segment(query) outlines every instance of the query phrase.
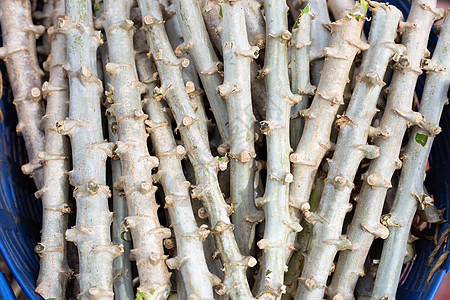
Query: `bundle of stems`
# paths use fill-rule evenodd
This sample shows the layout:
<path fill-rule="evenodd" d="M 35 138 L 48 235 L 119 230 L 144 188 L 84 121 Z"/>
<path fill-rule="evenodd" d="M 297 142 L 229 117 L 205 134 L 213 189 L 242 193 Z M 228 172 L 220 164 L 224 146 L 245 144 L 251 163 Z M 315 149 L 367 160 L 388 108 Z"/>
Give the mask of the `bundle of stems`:
<path fill-rule="evenodd" d="M 103 88 L 102 83 L 97 77 L 97 61 L 96 50 L 102 42 L 99 32 L 94 31 L 91 5 L 91 1 L 71 0 L 65 2 L 66 17 L 58 19 L 57 30 L 65 34 L 67 38 L 67 53 L 69 80 L 69 117 L 56 123 L 56 130 L 62 134 L 70 136 L 71 141 L 73 170 L 69 174 L 71 182 L 75 187 L 74 194 L 77 208 L 76 225 L 70 229 L 66 231 L 66 239 L 77 244 L 80 264 L 80 272 L 78 276 L 80 285 L 80 298 L 113 298 L 112 280 L 113 282 L 112 267 L 114 258 L 122 253 L 122 248 L 111 244 L 110 227 L 112 219 L 112 215 L 108 207 L 109 188 L 106 184 L 106 158 L 112 154 L 112 144 L 104 141 L 100 108 Z"/>
<path fill-rule="evenodd" d="M 222 54 L 222 46 L 220 34 L 223 28 L 221 22 L 223 18 L 222 6 L 223 0 L 201 0 L 199 3 L 204 22 L 207 28 L 206 37 L 208 32 L 212 42 L 216 47 L 217 51 Z M 244 4 L 245 18 L 248 42 L 253 46 L 263 49 L 265 46 L 265 41 L 264 20 L 260 10 L 263 6 L 255 0 L 243 0 Z M 251 62 L 251 79 L 252 101 L 255 108 L 259 113 L 262 118 L 264 118 L 266 113 L 266 95 L 264 83 L 257 75 L 259 65 L 255 62 Z"/>
<path fill-rule="evenodd" d="M 195 112 L 190 104 L 189 97 L 184 85 L 180 69 L 186 61 L 178 59 L 172 50 L 163 25 L 163 15 L 160 4 L 155 0 L 139 0 L 139 4 L 150 52 L 157 67 L 161 81 L 161 87 L 154 90 L 158 96 L 158 91 L 162 92 L 172 112 L 185 145 L 187 149 L 189 158 L 194 168 L 197 184 L 191 193 L 192 197 L 201 199 L 210 216 L 210 224 L 225 270 L 225 278 L 218 292 L 231 294 L 233 298 L 239 298 L 244 299 L 252 296 L 248 284 L 245 273 L 247 266 L 253 266 L 257 263 L 253 257 L 244 257 L 239 250 L 232 230 L 233 226 L 228 215 L 229 208 L 221 194 L 217 178 L 218 162 L 211 154 L 208 143 L 208 138 L 202 135 Z"/>
<path fill-rule="evenodd" d="M 356 211 L 347 233 L 351 246 L 351 251 L 345 251 L 340 258 L 329 294 L 339 294 L 347 299 L 351 294 L 359 276 L 364 275 L 364 262 L 374 238 L 379 237 L 385 239 L 390 235 L 392 226 L 399 224 L 396 220 L 389 217 L 384 224 L 380 224 L 380 219 L 387 190 L 392 186 L 390 181 L 395 170 L 402 167 L 402 162 L 399 158 L 399 154 L 402 143 L 403 136 L 409 123 L 415 123 L 415 118 L 421 121 L 421 116 L 411 110 L 414 94 L 414 88 L 418 77 L 421 73 L 420 63 L 427 51 L 426 47 L 430 29 L 439 11 L 435 11 L 436 1 L 422 0 L 424 1 L 413 1 L 412 8 L 406 23 L 400 24 L 404 30 L 402 37 L 402 43 L 406 50 L 398 61 L 396 70 L 390 83 L 387 105 L 379 126 L 372 129 L 372 133 L 377 137 L 376 144 L 379 148 L 379 156 L 371 164 L 364 177 L 365 181 L 358 196 Z"/>
<path fill-rule="evenodd" d="M 308 116 L 303 134 L 296 152 L 290 158 L 295 163 L 293 188 L 291 194 L 297 208 L 306 212 L 307 202 L 316 171 L 330 144 L 329 138 L 333 121 L 339 105 L 344 103 L 342 97 L 354 56 L 362 49 L 370 47 L 359 39 L 367 10 L 367 3 L 362 3 L 354 8 L 354 12 L 333 24 L 330 46 L 326 52 L 326 60 L 315 98 L 307 112 Z M 328 176 L 317 214 L 320 219 L 313 221 L 314 225 L 311 246 L 307 254 L 301 277 L 302 283 L 297 290 L 296 299 L 314 299 L 323 296 L 329 271 L 336 251 L 345 249 L 348 245 L 347 240 L 339 235 L 343 220 L 342 212 L 346 213 L 347 207 L 341 207 L 337 203 L 330 201 L 334 207 L 330 209 L 326 206 L 328 202 L 326 198 L 327 189 L 348 190 L 352 189 L 352 178 L 333 171 L 333 158 Z M 370 147 L 358 142 L 353 147 L 360 155 L 373 156 L 374 150 Z M 314 156 L 308 153 L 307 148 L 322 148 Z M 344 163 L 348 161 L 337 158 L 336 163 Z M 343 149 L 343 155 L 349 154 L 348 150 Z M 307 212 L 306 219 L 310 218 L 311 213 Z M 355 155 L 351 155 L 350 157 L 357 161 Z M 365 78 L 364 72 L 360 80 Z M 341 131 L 341 135 L 345 135 L 345 131 Z M 339 153 L 337 147 L 335 155 Z M 366 138 L 362 134 L 362 139 Z"/>
<path fill-rule="evenodd" d="M 389 216 L 392 222 L 401 226 L 389 226 L 390 233 L 384 245 L 377 277 L 375 283 L 373 296 L 379 298 L 391 298 L 395 297 L 409 234 L 409 229 L 418 206 L 425 204 L 421 202 L 427 197 L 423 187 L 423 183 L 427 162 L 435 136 L 440 133 L 439 120 L 443 110 L 450 84 L 449 70 L 450 66 L 449 54 L 450 48 L 450 18 L 448 15 L 440 30 L 440 39 L 434 52 L 432 59 L 423 59 L 421 63 L 422 68 L 428 73 L 420 106 L 419 113 L 420 121 L 416 123 L 409 140 L 403 158 L 403 166 L 399 185 L 404 188 L 397 190 L 393 206 Z"/>
<path fill-rule="evenodd" d="M 345 216 L 350 204 L 349 200 L 353 186 L 354 177 L 363 158 L 373 159 L 379 156 L 379 148 L 374 145 L 368 145 L 366 141 L 368 136 L 372 119 L 376 112 L 376 105 L 382 86 L 386 83 L 382 81 L 387 66 L 393 55 L 402 55 L 405 51 L 403 46 L 394 43 L 399 22 L 402 17 L 401 12 L 392 6 L 370 2 L 373 15 L 372 31 L 369 37 L 370 48 L 364 53 L 361 70 L 349 105 L 345 113 L 345 117 L 352 121 L 340 125 L 338 140 L 334 154 L 330 163 L 330 167 L 317 213 L 327 220 L 328 224 L 318 223 L 314 228 L 314 234 L 317 228 L 322 227 L 320 234 L 322 241 L 331 240 L 342 240 L 350 244 L 353 240 L 347 240 L 345 236 L 341 236 L 341 232 L 332 228 L 342 228 Z M 317 250 L 319 259 L 329 268 L 337 251 L 346 249 L 335 247 L 330 242 L 330 245 L 324 245 Z M 384 228 L 370 227 L 364 227 L 365 230 L 384 238 L 388 234 Z M 332 287 L 329 287 L 327 293 L 331 294 Z M 354 250 L 354 245 L 349 246 Z M 314 252 L 314 247 L 309 250 Z M 313 247 L 317 245 L 313 242 Z"/>
<path fill-rule="evenodd" d="M 205 24 L 203 21 L 199 6 L 197 1 L 181 0 L 174 0 L 174 5 L 176 13 L 184 38 L 184 43 L 176 48 L 180 53 L 188 51 L 202 82 L 210 105 L 215 117 L 217 126 L 218 126 L 224 147 L 227 148 L 229 144 L 229 134 L 228 115 L 225 102 L 221 99 L 217 92 L 217 88 L 223 81 L 220 73 L 223 69 L 223 64 L 218 60 L 208 36 Z"/>
<path fill-rule="evenodd" d="M 144 111 L 148 113 L 151 120 L 148 126 L 156 154 L 160 161 L 157 177 L 162 183 L 166 196 L 165 200 L 169 213 L 174 232 L 177 237 L 177 257 L 171 258 L 168 262 L 169 268 L 180 269 L 187 295 L 192 297 L 196 296 L 202 299 L 213 299 L 213 286 L 220 283 L 220 279 L 209 273 L 204 255 L 202 242 L 204 238 L 201 231 L 197 226 L 190 202 L 191 200 L 189 192 L 190 183 L 184 178 L 181 160 L 186 156 L 186 149 L 181 145 L 177 145 L 171 129 L 171 122 L 168 108 L 159 101 L 153 98 L 152 92 L 157 83 L 152 77 L 156 70 L 154 66 L 149 62 L 146 53 L 137 54 L 136 60 L 139 76 L 142 82 L 148 84 L 148 91 L 143 101 Z M 193 273 L 198 276 L 188 276 Z"/>
<path fill-rule="evenodd" d="M 434 137 L 443 130 L 438 126 L 450 83 L 449 17 L 440 28 L 439 41 L 431 59 L 426 45 L 434 21 L 444 16 L 434 0 L 414 0 L 406 23 L 398 8 L 378 1 L 286 0 L 48 0 L 41 10 L 33 14 L 38 25 L 33 25 L 31 4 L 24 0 L 4 0 L 1 4 L 2 52 L 19 120 L 17 130 L 24 138 L 30 162 L 21 168 L 33 177 L 43 206 L 42 238 L 35 248 L 42 261 L 36 291 L 46 299 L 71 299 L 71 281 L 77 279 L 79 287 L 72 292 L 80 299 L 245 299 L 323 299 L 325 294 L 335 300 L 356 298 L 360 285 L 374 299 L 394 299 L 404 261 L 415 259 L 409 244 L 417 226 L 442 220 L 423 215 L 428 208 L 440 214 L 422 183 Z M 424 70 L 428 74 L 418 110 L 413 104 L 418 77 Z M 448 254 L 445 250 L 431 270 L 436 271 Z M 386 239 L 382 249 L 372 242 L 377 238 Z M 70 256 L 71 242 L 77 246 L 78 255 Z M 399 169 L 400 183 L 390 180 Z M 37 52 L 36 38 L 45 32 Z M 363 33 L 363 26 L 370 20 L 370 31 Z M 356 195 L 357 205 L 353 212 L 352 195 Z M 395 187 L 395 197 L 390 198 L 389 188 Z M 379 267 L 367 262 L 380 259 Z M 74 185 L 72 200 L 69 184 Z"/>
<path fill-rule="evenodd" d="M 104 1 L 105 12 L 102 16 L 108 44 L 109 62 L 105 65 L 105 69 L 110 79 L 110 89 L 108 95 L 112 99 L 113 103 L 108 110 L 108 114 L 114 115 L 116 119 L 116 129 L 119 137 L 114 150 L 121 162 L 122 176 L 114 184 L 115 188 L 124 191 L 129 213 L 124 222 L 131 231 L 134 248 L 130 253 L 136 261 L 139 273 L 140 285 L 138 289 L 139 293 L 152 293 L 157 297 L 166 298 L 169 294 L 169 273 L 164 262 L 165 258 L 162 239 L 170 237 L 171 233 L 169 229 L 161 227 L 158 220 L 157 211 L 158 206 L 155 199 L 156 188 L 152 184 L 151 172 L 153 168 L 157 166 L 158 162 L 156 158 L 148 154 L 147 139 L 148 135 L 146 131 L 144 121 L 147 117 L 142 111 L 141 95 L 145 90 L 145 86 L 139 82 L 135 62 L 133 50 L 133 35 L 135 28 L 132 21 L 128 18 L 131 7 L 130 1 Z"/>
<path fill-rule="evenodd" d="M 290 160 L 293 165 L 293 181 L 290 188 L 290 201 L 295 208 L 302 211 L 308 211 L 308 199 L 311 191 L 314 178 L 321 161 L 332 145 L 330 135 L 334 119 L 339 107 L 343 102 L 343 95 L 353 61 L 357 53 L 367 49 L 369 45 L 361 41 L 360 37 L 367 9 L 367 2 L 363 4 L 357 4 L 354 8 L 354 12 L 331 24 L 332 35 L 329 47 L 323 49 L 326 58 L 319 84 L 311 106 L 301 113 L 306 119 L 302 136 L 295 152 L 290 155 Z"/>

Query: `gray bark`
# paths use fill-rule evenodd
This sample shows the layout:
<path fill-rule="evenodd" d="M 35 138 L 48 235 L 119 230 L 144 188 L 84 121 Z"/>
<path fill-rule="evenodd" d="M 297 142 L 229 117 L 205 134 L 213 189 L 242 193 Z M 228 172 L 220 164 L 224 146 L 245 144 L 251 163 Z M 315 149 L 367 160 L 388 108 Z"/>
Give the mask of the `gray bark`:
<path fill-rule="evenodd" d="M 266 18 L 266 25 L 267 33 L 265 65 L 262 74 L 265 78 L 267 94 L 267 119 L 261 123 L 261 131 L 267 135 L 267 177 L 266 190 L 264 196 L 256 200 L 257 205 L 264 208 L 265 216 L 265 225 L 264 238 L 257 243 L 258 247 L 264 251 L 261 263 L 261 267 L 256 284 L 256 296 L 261 299 L 274 299 L 282 295 L 285 289 L 283 284 L 287 258 L 288 248 L 294 246 L 287 243 L 290 233 L 302 230 L 300 224 L 292 222 L 289 212 L 289 184 L 292 180 L 292 174 L 290 174 L 289 155 L 290 151 L 289 132 L 291 108 L 294 103 L 299 101 L 301 97 L 291 93 L 289 84 L 287 46 L 292 34 L 287 30 L 287 13 L 288 7 L 284 1 L 275 2 L 266 0 L 264 6 Z"/>

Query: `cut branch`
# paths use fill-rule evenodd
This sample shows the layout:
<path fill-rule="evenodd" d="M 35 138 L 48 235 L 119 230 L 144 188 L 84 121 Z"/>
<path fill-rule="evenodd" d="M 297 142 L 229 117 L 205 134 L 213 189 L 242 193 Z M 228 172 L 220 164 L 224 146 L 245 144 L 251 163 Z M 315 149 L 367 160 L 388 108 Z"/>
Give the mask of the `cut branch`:
<path fill-rule="evenodd" d="M 257 210 L 254 203 L 254 170 L 253 165 L 256 154 L 254 147 L 254 119 L 252 107 L 250 84 L 250 62 L 258 56 L 259 47 L 249 45 L 245 23 L 245 3 L 242 1 L 226 2 L 222 4 L 223 15 L 222 30 L 222 40 L 224 63 L 227 67 L 224 70 L 224 83 L 218 87 L 218 93 L 226 99 L 230 121 L 231 190 L 230 195 L 231 201 L 234 206 L 234 212 L 232 219 L 235 229 L 236 238 L 241 252 L 245 255 L 252 255 L 254 251 L 254 244 L 256 224 L 262 221 L 262 211 Z"/>
<path fill-rule="evenodd" d="M 340 249 L 330 241 L 347 240 L 341 236 L 341 230 L 349 205 L 350 196 L 354 186 L 353 184 L 356 173 L 363 158 L 371 159 L 379 155 L 378 148 L 367 144 L 367 139 L 372 119 L 377 110 L 376 105 L 381 90 L 384 85 L 383 79 L 388 64 L 394 54 L 405 50 L 401 47 L 394 44 L 398 26 L 402 16 L 401 12 L 393 6 L 389 6 L 375 2 L 370 2 L 373 15 L 372 30 L 369 38 L 370 48 L 364 53 L 361 71 L 348 107 L 343 117 L 333 158 L 329 162 L 329 171 L 321 197 L 317 214 L 328 222 L 318 222 L 314 224 L 311 248 L 308 252 L 305 269 L 310 273 L 303 272 L 302 277 L 308 279 L 314 278 L 319 283 L 317 288 L 323 292 L 322 287 L 325 283 L 332 266 L 335 255 Z"/>
<path fill-rule="evenodd" d="M 305 125 L 302 136 L 295 153 L 291 154 L 290 159 L 293 164 L 293 181 L 290 187 L 290 202 L 293 207 L 302 211 L 309 211 L 308 201 L 315 175 L 322 159 L 331 146 L 330 135 L 334 119 L 339 107 L 343 102 L 343 93 L 348 80 L 348 76 L 354 59 L 357 53 L 368 48 L 368 45 L 360 40 L 361 31 L 364 23 L 365 9 L 358 4 L 354 9 L 354 16 L 347 16 L 331 25 L 332 33 L 330 47 L 323 49 L 326 58 L 321 80 L 310 108 L 300 113 L 305 117 Z"/>
<path fill-rule="evenodd" d="M 266 0 L 264 6 L 266 17 L 266 25 L 267 33 L 265 65 L 262 73 L 265 77 L 266 87 L 268 97 L 267 101 L 267 119 L 261 123 L 261 131 L 267 135 L 267 177 L 266 190 L 264 196 L 256 200 L 257 205 L 264 208 L 265 216 L 265 225 L 264 238 L 257 243 L 258 247 L 264 251 L 259 274 L 256 284 L 256 295 L 261 299 L 274 299 L 280 296 L 286 290 L 283 283 L 287 260 L 288 248 L 293 246 L 287 244 L 290 233 L 302 230 L 300 224 L 292 222 L 289 212 L 289 183 L 293 181 L 290 172 L 289 157 L 290 149 L 289 134 L 291 106 L 300 100 L 300 96 L 292 94 L 289 85 L 287 47 L 291 34 L 287 28 L 287 13 L 288 7 L 284 1 L 275 2 Z"/>
<path fill-rule="evenodd" d="M 223 83 L 223 79 L 220 74 L 223 70 L 223 64 L 218 59 L 211 44 L 197 1 L 187 0 L 174 0 L 174 4 L 177 17 L 183 33 L 185 45 L 188 46 L 187 50 L 191 57 L 205 89 L 206 94 L 211 106 L 213 112 L 224 144 L 229 145 L 229 135 L 228 116 L 226 104 L 217 93 L 217 87 Z"/>
<path fill-rule="evenodd" d="M 291 185 L 290 197 L 291 205 L 305 214 L 306 219 L 315 223 L 310 250 L 306 257 L 301 279 L 295 299 L 316 299 L 322 297 L 330 268 L 328 261 L 320 265 L 321 256 L 316 254 L 314 249 L 328 248 L 322 241 L 327 237 L 319 234 L 321 228 L 326 226 L 334 220 L 324 219 L 321 214 L 310 213 L 308 201 L 317 170 L 326 152 L 330 149 L 331 143 L 329 139 L 334 119 L 339 107 L 343 102 L 343 94 L 355 55 L 362 50 L 366 50 L 370 46 L 360 40 L 361 33 L 365 18 L 367 8 L 359 3 L 353 7 L 353 13 L 346 16 L 331 25 L 332 33 L 330 47 L 323 50 L 326 57 L 322 76 L 317 91 L 310 108 L 303 113 L 307 118 L 304 131 L 295 153 L 291 154 L 291 161 L 294 166 L 294 181 Z M 345 240 L 329 240 L 333 246 L 345 246 Z M 337 231 L 340 227 L 330 226 L 330 230 Z M 319 267 L 315 267 L 313 262 L 319 262 Z M 319 205 L 323 205 L 322 200 Z"/>
<path fill-rule="evenodd" d="M 101 104 L 102 84 L 97 77 L 97 49 L 101 42 L 100 34 L 93 29 L 91 1 L 79 0 L 66 0 L 65 6 L 67 17 L 58 20 L 57 27 L 59 31 L 65 33 L 67 38 L 67 56 L 69 64 L 69 85 L 70 89 L 69 118 L 56 124 L 57 131 L 70 137 L 71 141 L 73 162 L 73 170 L 71 174 L 71 182 L 75 186 L 74 195 L 77 206 L 76 226 L 66 231 L 66 238 L 77 245 L 79 254 L 80 272 L 78 279 L 80 283 L 80 299 L 113 299 L 114 295 L 112 287 L 113 283 L 112 268 L 114 258 L 122 253 L 121 247 L 111 245 L 110 230 L 112 215 L 108 208 L 108 198 L 110 194 L 110 190 L 106 183 L 106 168 L 105 163 L 107 156 L 111 155 L 112 144 L 104 142 L 101 118 Z"/>
<path fill-rule="evenodd" d="M 26 0 L 6 0 L 1 2 L 0 6 L 2 15 L 1 20 L 3 47 L 0 48 L 0 56 L 5 62 L 8 73 L 9 80 L 14 97 L 13 105 L 15 105 L 19 122 L 15 131 L 23 136 L 28 156 L 29 162 L 22 166 L 22 172 L 33 177 L 37 188 L 40 189 L 44 186 L 43 170 L 38 157 L 39 153 L 44 152 L 44 142 L 45 138 L 44 133 L 40 128 L 40 123 L 44 113 L 44 108 L 41 101 L 42 95 L 41 91 L 43 72 L 39 66 L 36 53 L 36 39 L 45 32 L 44 26 L 37 26 L 32 23 L 30 1 Z"/>
<path fill-rule="evenodd" d="M 43 162 L 44 174 L 44 187 L 35 194 L 41 197 L 43 208 L 43 221 L 41 241 L 38 245 L 40 257 L 40 268 L 36 291 L 45 299 L 64 299 L 67 282 L 72 273 L 67 263 L 65 234 L 68 224 L 68 215 L 71 211 L 69 204 L 69 185 L 67 173 L 69 168 L 70 146 L 68 138 L 57 133 L 54 127 L 55 123 L 68 117 L 69 107 L 69 101 L 68 82 L 66 72 L 63 67 L 66 63 L 66 36 L 56 31 L 51 26 L 48 30 L 48 35 L 51 42 L 51 53 L 44 65 L 50 73 L 49 82 L 45 82 L 42 89 L 47 98 L 46 114 L 42 121 L 45 131 L 45 152 L 39 153 L 39 158 Z M 50 4 L 54 10 L 51 21 L 53 27 L 58 17 L 64 16 L 64 0 L 58 0 Z"/>
<path fill-rule="evenodd" d="M 156 86 L 156 82 L 153 77 L 156 68 L 150 64 L 147 55 L 148 48 L 140 49 L 136 47 L 138 51 L 136 58 L 136 64 L 141 81 L 147 85 L 149 90 L 144 99 L 144 111 L 148 113 L 151 121 L 147 121 L 148 129 L 151 135 L 153 146 L 156 154 L 160 161 L 159 168 L 156 178 L 161 182 L 164 190 L 166 207 L 175 233 L 177 256 L 168 260 L 167 263 L 170 268 L 178 269 L 182 275 L 183 285 L 188 297 L 203 299 L 214 299 L 213 286 L 219 284 L 221 280 L 209 272 L 204 255 L 202 242 L 205 238 L 208 231 L 204 232 L 196 226 L 196 222 L 193 214 L 189 192 L 190 183 L 184 177 L 181 161 L 187 153 L 183 146 L 177 145 L 171 129 L 171 121 L 168 108 L 160 101 L 153 99 L 152 92 Z"/>

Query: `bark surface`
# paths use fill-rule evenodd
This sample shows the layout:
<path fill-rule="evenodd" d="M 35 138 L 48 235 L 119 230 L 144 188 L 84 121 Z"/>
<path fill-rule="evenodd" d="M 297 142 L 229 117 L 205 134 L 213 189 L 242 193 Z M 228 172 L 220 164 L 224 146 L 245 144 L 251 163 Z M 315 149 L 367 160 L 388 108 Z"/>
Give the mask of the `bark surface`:
<path fill-rule="evenodd" d="M 254 119 L 252 107 L 250 83 L 250 66 L 252 59 L 256 58 L 259 51 L 258 47 L 250 45 L 247 39 L 247 32 L 245 22 L 245 1 L 238 1 L 233 3 L 227 2 L 222 3 L 223 16 L 222 27 L 222 43 L 225 68 L 224 73 L 224 83 L 218 87 L 218 93 L 225 98 L 230 118 L 230 169 L 231 183 L 230 196 L 234 211 L 232 218 L 235 229 L 235 234 L 241 253 L 245 255 L 253 255 L 256 224 L 262 221 L 262 211 L 256 210 L 254 199 L 254 159 L 256 155 L 254 145 Z"/>

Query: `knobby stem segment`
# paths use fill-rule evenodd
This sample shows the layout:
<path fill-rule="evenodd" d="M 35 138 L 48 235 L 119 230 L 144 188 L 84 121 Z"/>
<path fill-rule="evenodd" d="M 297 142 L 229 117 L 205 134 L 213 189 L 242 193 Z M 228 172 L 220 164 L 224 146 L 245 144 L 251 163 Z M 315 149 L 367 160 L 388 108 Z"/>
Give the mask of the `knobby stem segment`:
<path fill-rule="evenodd" d="M 361 41 L 360 37 L 366 14 L 366 8 L 362 5 L 358 4 L 353 7 L 352 13 L 330 25 L 332 32 L 330 46 L 324 49 L 326 58 L 320 83 L 310 108 L 302 113 L 306 118 L 304 131 L 296 151 L 290 157 L 293 164 L 294 181 L 291 185 L 290 198 L 292 205 L 303 213 L 306 220 L 314 224 L 311 247 L 306 257 L 301 279 L 295 299 L 313 299 L 322 297 L 325 291 L 324 287 L 331 267 L 329 261 L 320 263 L 321 256 L 315 254 L 314 249 L 326 248 L 322 241 L 325 237 L 320 235 L 321 226 L 333 221 L 323 218 L 320 212 L 316 213 L 310 212 L 308 201 L 315 176 L 322 159 L 331 146 L 330 135 L 334 119 L 339 107 L 343 102 L 343 94 L 354 59 L 357 53 L 368 48 L 367 44 Z M 332 239 L 328 242 L 335 246 L 342 243 L 340 239 Z M 337 225 L 332 225 L 329 230 L 337 231 L 341 229 Z M 318 261 L 319 265 L 315 267 L 313 262 Z M 319 205 L 324 205 L 321 200 Z"/>
<path fill-rule="evenodd" d="M 43 162 L 44 174 L 44 187 L 38 191 L 35 195 L 41 198 L 43 206 L 43 222 L 41 240 L 36 249 L 41 257 L 39 274 L 36 291 L 45 299 L 51 298 L 64 299 L 68 279 L 73 274 L 67 263 L 65 234 L 68 224 L 68 215 L 71 211 L 69 204 L 69 183 L 67 173 L 69 167 L 70 149 L 68 138 L 59 134 L 54 129 L 55 123 L 68 117 L 69 109 L 69 96 L 66 72 L 63 67 L 66 63 L 66 36 L 56 31 L 51 26 L 47 31 L 51 46 L 51 53 L 44 65 L 50 73 L 49 82 L 45 82 L 42 89 L 44 94 L 47 98 L 46 114 L 43 119 L 45 131 L 45 152 L 41 152 L 38 157 Z M 54 9 L 50 23 L 54 26 L 58 17 L 64 16 L 64 1 L 59 0 L 48 4 Z"/>
<path fill-rule="evenodd" d="M 217 87 L 223 83 L 223 77 L 220 75 L 223 70 L 223 64 L 218 60 L 208 36 L 208 33 L 197 1 L 185 0 L 174 0 L 174 6 L 176 13 L 184 38 L 184 42 L 183 47 L 177 47 L 178 50 L 185 49 L 190 55 L 203 85 L 209 102 L 217 123 L 225 148 L 229 147 L 229 122 L 226 104 L 217 93 Z"/>
<path fill-rule="evenodd" d="M 224 83 L 218 87 L 218 93 L 226 99 L 230 121 L 231 193 L 231 201 L 234 206 L 234 213 L 232 217 L 237 242 L 241 251 L 244 255 L 252 255 L 254 251 L 254 244 L 256 224 L 262 221 L 262 211 L 257 210 L 254 203 L 254 169 L 253 165 L 255 156 L 253 127 L 254 119 L 252 108 L 250 81 L 250 63 L 258 54 L 259 48 L 255 46 L 250 46 L 247 38 L 245 22 L 245 4 L 242 0 L 233 3 L 227 2 L 222 3 L 223 18 L 222 25 L 222 43 L 225 68 L 224 73 Z"/>
<path fill-rule="evenodd" d="M 44 114 L 44 107 L 41 101 L 42 95 L 41 87 L 44 74 L 39 66 L 36 51 L 36 39 L 45 32 L 44 26 L 32 24 L 31 7 L 30 1 L 24 0 L 6 0 L 1 2 L 0 6 L 2 13 L 1 21 L 3 46 L 0 49 L 0 58 L 4 60 L 7 68 L 9 81 L 13 92 L 14 98 L 13 104 L 15 105 L 19 122 L 15 131 L 23 136 L 28 156 L 29 162 L 21 167 L 24 174 L 29 175 L 34 179 L 37 189 L 41 189 L 44 185 L 43 170 L 38 157 L 39 153 L 44 152 L 44 144 L 45 138 L 44 133 L 39 127 Z"/>
<path fill-rule="evenodd" d="M 153 92 L 158 80 L 153 79 L 156 69 L 147 58 L 148 48 L 145 44 L 145 40 L 138 40 L 136 36 L 135 41 L 137 54 L 136 62 L 140 80 L 147 85 L 148 91 L 144 97 L 144 111 L 149 114 L 150 119 L 147 123 L 147 130 L 151 135 L 153 147 L 159 160 L 159 171 L 155 175 L 155 179 L 161 182 L 164 190 L 166 207 L 169 213 L 171 224 L 174 230 L 176 241 L 177 256 L 166 261 L 169 268 L 180 270 L 183 286 L 187 296 L 203 299 L 214 299 L 213 286 L 219 284 L 220 280 L 209 272 L 203 252 L 203 247 L 202 243 L 210 231 L 197 227 L 191 205 L 191 199 L 189 193 L 190 183 L 186 181 L 182 171 L 181 160 L 187 155 L 184 146 L 177 145 L 170 125 L 171 121 L 168 108 L 159 100 L 154 99 Z M 183 291 L 178 290 L 178 295 Z"/>
<path fill-rule="evenodd" d="M 256 283 L 256 295 L 262 299 L 279 297 L 286 290 L 283 283 L 287 260 L 288 248 L 294 246 L 287 243 L 290 234 L 301 230 L 300 224 L 292 222 L 289 212 L 289 183 L 293 181 L 290 173 L 289 156 L 290 151 L 289 132 L 291 108 L 294 103 L 300 100 L 301 96 L 292 94 L 289 86 L 287 46 L 292 35 L 287 28 L 287 13 L 288 7 L 284 1 L 274 1 L 266 0 L 264 6 L 266 17 L 266 25 L 267 33 L 265 65 L 261 73 L 265 78 L 267 94 L 267 119 L 261 123 L 261 131 L 267 135 L 267 182 L 264 196 L 256 200 L 257 206 L 264 208 L 265 216 L 265 225 L 264 238 L 257 243 L 258 247 L 264 251 L 262 259 L 260 272 Z"/>
<path fill-rule="evenodd" d="M 162 227 L 159 222 L 157 213 L 158 205 L 155 198 L 156 187 L 152 184 L 151 172 L 158 164 L 158 158 L 149 155 L 147 144 L 148 135 L 144 124 L 147 118 L 142 109 L 141 94 L 145 92 L 146 86 L 139 81 L 135 64 L 133 41 L 133 36 L 135 29 L 133 22 L 129 20 L 130 2 L 125 0 L 105 0 L 104 27 L 108 42 L 109 62 L 106 66 L 106 71 L 110 79 L 110 89 L 108 93 L 114 103 L 108 108 L 108 113 L 116 117 L 119 140 L 116 144 L 115 152 L 120 159 L 122 168 L 122 175 L 114 185 L 116 189 L 123 191 L 127 202 L 128 210 L 128 216 L 125 220 L 126 225 L 131 231 L 134 249 L 129 252 L 135 260 L 138 268 L 140 285 L 137 291 L 147 294 L 147 298 L 156 299 L 168 297 L 170 290 L 170 274 L 165 263 L 166 258 L 164 254 L 163 239 L 171 237 L 170 229 Z"/>

